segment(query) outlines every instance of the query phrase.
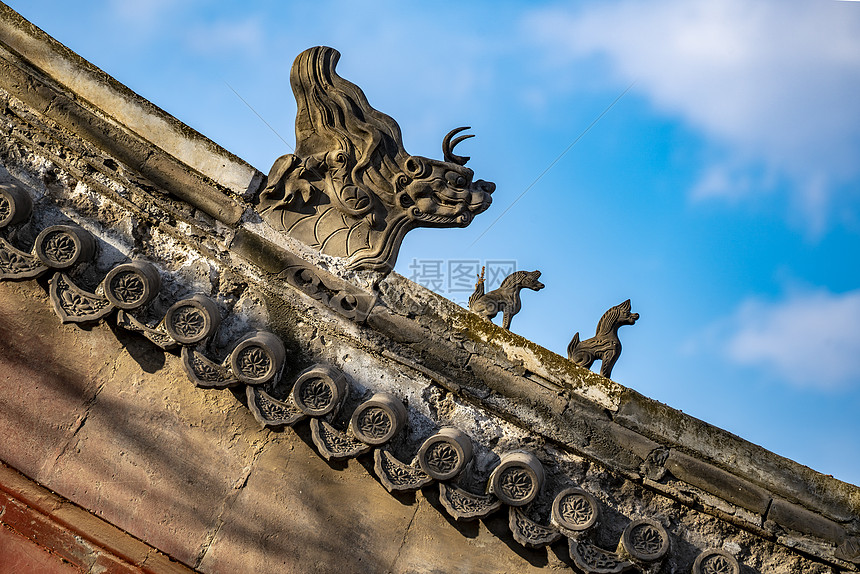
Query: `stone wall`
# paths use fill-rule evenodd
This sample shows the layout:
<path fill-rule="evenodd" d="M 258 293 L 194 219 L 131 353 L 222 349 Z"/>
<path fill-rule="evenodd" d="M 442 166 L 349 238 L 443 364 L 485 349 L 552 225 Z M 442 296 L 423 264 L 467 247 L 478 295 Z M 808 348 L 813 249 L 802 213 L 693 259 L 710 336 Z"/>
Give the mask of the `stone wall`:
<path fill-rule="evenodd" d="M 191 574 L 190 569 L 170 559 L 162 553 L 33 482 L 5 464 L 0 464 L 0 571 L 4 574 L 22 574 L 30 571 L 39 574 L 68 574 L 84 572 L 91 574 L 135 574 L 152 573 Z"/>
<path fill-rule="evenodd" d="M 154 300 L 126 315 L 109 308 L 100 320 L 61 323 L 52 309 L 64 309 L 52 271 L 0 283 L 0 397 L 1 459 L 34 480 L 184 564 L 203 572 L 519 572 L 588 569 L 569 555 L 578 547 L 605 551 L 645 572 L 690 572 L 700 554 L 714 548 L 739 560 L 741 573 L 856 571 L 860 556 L 860 490 L 785 459 L 592 373 L 455 305 L 393 273 L 355 272 L 276 233 L 258 217 L 252 202 L 263 175 L 140 98 L 5 8 L 0 11 L 0 103 L 4 112 L 0 141 L 0 181 L 24 190 L 34 203 L 32 218 L 0 230 L 7 243 L 26 256 L 50 225 L 74 223 L 96 238 L 95 258 L 64 271 L 67 279 L 95 301 L 103 301 L 106 275 L 131 259 L 153 265 L 162 283 Z M 413 460 L 427 438 L 449 425 L 467 434 L 475 455 L 456 485 L 482 496 L 505 454 L 525 450 L 537 458 L 547 477 L 534 503 L 502 507 L 477 521 L 459 519 L 437 482 L 399 492 L 402 476 L 422 476 Z M 386 445 L 335 461 L 321 444 L 319 429 L 341 429 L 343 438 L 361 446 L 350 429 L 350 416 L 376 393 L 387 392 L 406 405 L 406 425 Z M 229 359 L 243 335 L 254 330 L 272 331 L 285 346 L 285 366 L 279 376 L 261 385 L 237 383 Z M 172 305 L 196 292 L 212 298 L 222 323 L 210 341 L 181 347 L 164 330 L 163 319 Z M 332 414 L 308 417 L 297 411 L 289 391 L 298 376 L 316 364 L 343 374 L 347 392 Z M 556 495 L 573 486 L 591 496 L 601 520 L 583 532 L 562 531 L 548 522 Z M 658 562 L 632 560 L 619 540 L 639 519 L 664 532 L 670 548 Z M 195 378 L 194 361 L 206 361 L 217 375 L 211 382 Z M 289 423 L 271 418 L 274 411 L 297 414 Z"/>
<path fill-rule="evenodd" d="M 263 430 L 236 394 L 193 387 L 176 356 L 161 351 L 142 338 L 103 323 L 89 330 L 59 324 L 43 287 L 34 283 L 0 284 L 0 325 L 5 342 L 0 361 L 3 442 L 0 446 L 0 458 L 33 479 L 182 562 L 203 572 L 450 572 L 453 563 L 463 572 L 538 572 L 552 557 L 520 549 L 506 530 L 506 517 L 498 515 L 483 524 L 460 527 L 447 519 L 434 493 L 392 496 L 371 476 L 368 459 L 329 464 L 316 453 L 306 424 L 286 433 Z"/>

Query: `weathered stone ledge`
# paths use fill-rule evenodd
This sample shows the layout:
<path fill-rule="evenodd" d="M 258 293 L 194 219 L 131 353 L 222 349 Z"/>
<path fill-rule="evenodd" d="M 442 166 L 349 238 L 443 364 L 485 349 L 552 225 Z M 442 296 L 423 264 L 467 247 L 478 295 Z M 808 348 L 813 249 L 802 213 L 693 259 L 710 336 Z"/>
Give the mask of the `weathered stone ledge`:
<path fill-rule="evenodd" d="M 396 313 L 405 311 L 383 298 L 393 311 L 391 318 L 381 319 L 382 311 L 373 310 L 370 325 L 423 354 L 420 360 L 467 390 L 474 380 L 472 396 L 480 396 L 488 390 L 516 399 L 546 413 L 561 413 L 559 400 L 575 400 L 566 413 L 620 425 L 643 438 L 651 439 L 651 444 L 680 449 L 677 456 L 692 455 L 717 473 L 729 473 L 749 484 L 751 489 L 762 487 L 778 495 L 802 504 L 854 529 L 860 528 L 860 489 L 775 454 L 734 435 L 660 403 L 573 364 L 561 357 L 462 309 L 418 286 L 411 288 L 423 300 L 414 321 Z M 480 356 L 470 356 L 465 363 L 440 354 L 438 348 L 448 347 L 454 359 L 467 351 L 457 342 L 470 339 L 483 343 Z M 576 440 L 576 431 L 561 429 L 550 423 L 539 431 L 569 444 L 590 443 L 581 436 Z M 648 455 L 632 444 L 627 450 L 643 459 Z M 391 276 L 405 292 L 406 278 Z M 612 431 L 599 432 L 612 442 Z M 428 333 L 438 337 L 429 344 Z M 571 420 L 571 429 L 576 429 L 577 421 Z M 462 363 L 473 368 L 457 369 Z M 766 504 L 755 507 L 763 513 Z M 436 348 L 435 357 L 427 351 Z M 596 393 L 604 400 L 593 400 Z M 704 461 L 711 461 L 722 469 Z M 620 446 L 630 439 L 625 437 Z"/>
<path fill-rule="evenodd" d="M 5 51 L 0 70 L 0 84 L 32 107 L 79 136 L 112 154 L 158 186 L 228 225 L 236 224 L 242 216 L 243 208 L 235 196 L 243 197 L 256 192 L 264 176 L 260 172 L 133 92 L 41 31 L 5 5 L 0 4 L 0 47 Z"/>
<path fill-rule="evenodd" d="M 396 303 L 388 307 L 384 288 L 378 305 L 374 296 L 364 294 L 373 307 L 367 315 L 366 325 L 389 340 L 382 347 L 400 346 L 396 360 L 425 374 L 447 390 L 460 395 L 515 424 L 557 442 L 560 447 L 591 458 L 628 477 L 649 484 L 648 474 L 657 470 L 644 468 L 651 454 L 663 450 L 662 465 L 678 482 L 659 491 L 687 504 L 702 505 L 705 510 L 758 534 L 776 539 L 778 527 L 820 538 L 836 547 L 857 532 L 857 489 L 769 452 L 717 428 L 651 400 L 573 364 L 493 324 L 473 316 L 393 274 L 386 281 L 400 281 L 401 293 L 413 291 L 422 302 Z M 272 274 L 281 268 L 271 244 L 261 252 L 259 240 L 244 238 L 239 251 Z M 685 484 L 730 503 L 722 508 L 712 507 L 707 497 L 689 498 Z M 587 400 L 590 378 L 600 378 L 597 383 L 607 399 L 601 404 Z M 549 357 L 550 368 L 533 367 L 540 375 L 530 371 L 536 357 Z M 608 400 L 617 401 L 615 413 L 605 406 Z M 659 420 L 646 419 L 646 413 L 663 414 Z M 744 515 L 733 510 L 734 505 L 751 512 Z M 730 461 L 725 469 L 710 462 Z M 816 520 L 801 520 L 805 513 L 816 516 Z M 519 358 L 511 360 L 510 356 L 530 358 L 529 364 Z M 261 285 L 271 282 L 264 274 Z M 483 330 L 486 337 L 473 336 Z M 474 321 L 484 322 L 477 330 Z M 825 488 L 809 488 L 814 483 Z M 452 328 L 465 323 L 470 327 Z M 393 312 L 406 309 L 404 315 Z"/>
<path fill-rule="evenodd" d="M 561 447 L 596 460 L 632 479 L 656 485 L 647 475 L 655 470 L 645 466 L 650 454 L 662 450 L 665 470 L 678 480 L 659 490 L 686 504 L 701 505 L 716 516 L 727 518 L 726 511 L 710 505 L 706 497 L 690 498 L 688 485 L 727 502 L 732 523 L 766 536 L 777 538 L 778 527 L 819 538 L 837 547 L 858 532 L 858 491 L 856 487 L 818 473 L 710 425 L 625 389 L 617 412 L 613 413 L 571 392 L 575 385 L 566 385 L 564 379 L 536 382 L 524 375 L 523 365 L 479 355 L 463 356 L 462 350 L 440 355 L 439 348 L 453 345 L 447 340 L 433 338 L 430 329 L 413 326 L 410 330 L 409 322 L 392 318 L 383 319 L 384 312 L 377 308 L 370 314 L 369 325 L 423 355 L 418 360 L 439 371 L 432 379 L 457 381 L 453 390 L 508 420 L 557 442 Z M 732 505 L 751 511 L 746 519 L 733 510 Z M 466 371 L 452 371 L 450 364 L 466 364 Z M 728 465 L 728 470 L 713 464 L 708 460 Z M 486 330 L 502 329 L 494 325 L 485 325 Z M 510 338 L 511 334 L 501 332 L 500 338 Z M 570 371 L 583 370 L 571 364 Z M 436 357 L 426 356 L 432 350 Z"/>

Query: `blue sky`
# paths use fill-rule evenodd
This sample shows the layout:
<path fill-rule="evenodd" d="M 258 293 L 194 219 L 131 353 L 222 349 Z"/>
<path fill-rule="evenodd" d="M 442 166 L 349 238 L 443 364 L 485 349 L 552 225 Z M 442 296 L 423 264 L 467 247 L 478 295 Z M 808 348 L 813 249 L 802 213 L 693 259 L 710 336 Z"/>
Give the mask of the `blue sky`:
<path fill-rule="evenodd" d="M 860 485 L 860 3 L 831 1 L 692 2 L 679 0 L 578 2 L 371 3 L 324 1 L 304 4 L 270 1 L 236 3 L 181 0 L 58 2 L 23 0 L 6 2 L 38 26 L 145 97 L 263 171 L 294 144 L 295 103 L 288 82 L 293 57 L 311 45 L 331 45 L 342 53 L 338 73 L 362 87 L 373 106 L 398 120 L 408 152 L 441 159 L 441 137 L 454 126 L 469 125 L 477 136 L 458 147 L 478 177 L 497 183 L 493 206 L 464 230 L 414 230 L 405 239 L 396 270 L 428 283 L 427 269 L 441 262 L 443 295 L 462 302 L 469 294 L 448 290 L 448 262 L 516 261 L 519 269 L 541 269 L 544 291 L 523 293 L 524 307 L 511 329 L 562 355 L 575 330 L 589 337 L 604 310 L 630 297 L 641 321 L 620 331 L 625 350 L 612 374 L 616 381 L 822 472 Z M 578 136 L 632 84 L 628 92 L 577 142 Z"/>

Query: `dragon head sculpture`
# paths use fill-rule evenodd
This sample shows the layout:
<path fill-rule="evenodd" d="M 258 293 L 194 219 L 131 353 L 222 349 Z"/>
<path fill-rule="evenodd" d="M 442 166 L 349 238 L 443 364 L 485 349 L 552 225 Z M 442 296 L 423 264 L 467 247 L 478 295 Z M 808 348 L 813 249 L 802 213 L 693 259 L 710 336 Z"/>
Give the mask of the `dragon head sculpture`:
<path fill-rule="evenodd" d="M 372 108 L 360 88 L 337 75 L 335 70 L 340 54 L 330 47 L 314 47 L 303 52 L 296 58 L 291 71 L 291 84 L 298 106 L 296 125 L 296 151 L 277 158 L 269 174 L 267 185 L 260 194 L 259 209 L 264 218 L 277 229 L 329 255 L 350 258 L 350 267 L 384 270 L 393 268 L 403 238 L 408 231 L 417 227 L 464 227 L 490 206 L 494 183 L 474 179 L 474 172 L 464 165 L 470 158 L 454 155 L 454 146 L 472 135 L 457 135 L 467 128 L 453 129 L 443 140 L 444 161 L 410 155 L 404 150 L 400 129 L 394 119 Z"/>

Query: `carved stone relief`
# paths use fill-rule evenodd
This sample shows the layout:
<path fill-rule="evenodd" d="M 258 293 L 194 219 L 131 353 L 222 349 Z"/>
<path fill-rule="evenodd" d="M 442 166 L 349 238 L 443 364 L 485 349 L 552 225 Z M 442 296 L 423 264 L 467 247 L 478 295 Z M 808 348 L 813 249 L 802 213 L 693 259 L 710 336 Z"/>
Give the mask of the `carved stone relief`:
<path fill-rule="evenodd" d="M 55 311 L 63 323 L 82 323 L 98 321 L 112 312 L 114 308 L 108 299 L 99 295 L 91 293 L 79 288 L 63 273 L 57 271 L 50 282 L 50 295 Z"/>
<path fill-rule="evenodd" d="M 388 451 L 384 449 L 376 449 L 374 453 L 375 471 L 384 487 L 390 492 L 402 492 L 415 491 L 432 482 L 433 478 L 414 464 L 408 465 L 403 463 L 397 459 Z"/>
<path fill-rule="evenodd" d="M 509 504 L 524 504 L 524 501 L 534 497 L 537 490 L 535 479 L 526 469 L 517 467 L 510 467 L 503 470 L 498 473 L 498 481 L 494 491 L 505 502 Z"/>
<path fill-rule="evenodd" d="M 490 491 L 494 494 L 504 503 L 510 506 L 523 506 L 528 504 L 536 498 L 543 484 L 545 474 L 541 463 L 534 454 L 527 452 L 513 452 L 503 456 L 498 467 L 492 473 L 489 481 Z"/>
<path fill-rule="evenodd" d="M 0 237 L 0 280 L 9 279 L 28 279 L 37 277 L 45 273 L 48 269 L 39 258 L 19 250 L 4 239 Z"/>
<path fill-rule="evenodd" d="M 472 459 L 472 445 L 469 437 L 457 429 L 447 426 L 425 441 L 420 448 L 417 455 L 419 463 L 422 469 L 436 480 L 443 481 L 451 479 L 457 476 Z"/>
<path fill-rule="evenodd" d="M 54 225 L 42 231 L 36 239 L 35 249 L 37 257 L 48 267 L 55 269 L 67 269 L 78 263 L 91 260 L 95 253 L 95 240 L 90 234 L 78 226 L 68 225 Z"/>
<path fill-rule="evenodd" d="M 669 537 L 667 532 L 658 522 L 648 519 L 638 519 L 631 522 L 624 530 L 615 552 L 601 548 L 579 535 L 568 535 L 570 557 L 583 572 L 598 574 L 625 572 L 634 570 L 650 574 L 656 574 L 662 567 L 664 558 L 669 550 Z M 560 493 L 555 502 L 564 502 L 567 495 Z M 563 532 L 568 533 L 568 529 L 562 528 Z"/>
<path fill-rule="evenodd" d="M 255 385 L 249 385 L 245 388 L 249 407 L 257 420 L 264 426 L 277 427 L 286 425 L 291 426 L 305 418 L 306 414 L 297 407 L 289 395 L 285 401 L 277 400 Z"/>
<path fill-rule="evenodd" d="M 524 546 L 531 548 L 540 548 L 549 545 L 561 538 L 562 534 L 558 529 L 542 525 L 530 519 L 520 507 L 515 507 L 511 506 L 509 509 L 509 525 L 515 540 Z"/>
<path fill-rule="evenodd" d="M 168 309 L 164 321 L 167 332 L 178 342 L 184 345 L 194 345 L 204 341 L 214 335 L 220 325 L 221 317 L 217 305 L 209 298 L 201 294 L 196 294 L 189 298 L 178 301 Z"/>
<path fill-rule="evenodd" d="M 230 357 L 230 364 L 232 372 L 238 379 L 247 384 L 261 384 L 271 381 L 280 371 L 284 364 L 286 353 L 282 341 L 272 333 L 261 331 L 248 334 L 233 350 Z"/>
<path fill-rule="evenodd" d="M 343 432 L 339 431 L 322 419 L 313 418 L 311 422 L 312 440 L 323 458 L 327 460 L 343 460 L 356 457 L 369 452 L 372 447 Z"/>
<path fill-rule="evenodd" d="M 458 469 L 462 466 L 462 458 L 460 454 L 454 446 L 447 442 L 435 442 L 426 449 L 421 458 L 421 464 L 422 468 L 426 468 L 436 479 L 442 479 L 455 474 Z"/>
<path fill-rule="evenodd" d="M 324 365 L 315 365 L 300 374 L 293 386 L 292 397 L 294 403 L 300 411 L 310 416 L 324 416 L 337 411 L 347 394 L 347 383 L 345 377 L 341 372 Z"/>
<path fill-rule="evenodd" d="M 127 330 L 137 332 L 141 334 L 156 345 L 165 350 L 175 349 L 179 343 L 171 337 L 164 327 L 163 321 L 153 328 L 147 325 L 130 313 L 120 309 L 117 314 L 117 325 Z"/>
<path fill-rule="evenodd" d="M 599 506 L 592 495 L 581 489 L 572 487 L 563 490 L 557 494 L 553 502 L 550 521 L 568 535 L 577 535 L 596 525 L 599 518 Z"/>
<path fill-rule="evenodd" d="M 381 270 L 392 270 L 405 233 L 417 227 L 464 227 L 490 206 L 494 184 L 480 180 L 473 181 L 473 171 L 463 166 L 468 158 L 453 154 L 453 147 L 468 136 L 451 139 L 459 130 L 452 131 L 443 141 L 444 162 L 408 154 L 404 149 L 399 126 L 392 118 L 372 108 L 360 88 L 339 76 L 335 70 L 340 54 L 332 48 L 314 47 L 301 53 L 293 64 L 290 80 L 298 105 L 296 124 L 296 152 L 277 159 L 268 175 L 268 185 L 260 194 L 259 211 L 274 228 L 330 255 L 349 258 L 351 267 Z"/>
<path fill-rule="evenodd" d="M 655 481 L 661 480 L 667 472 L 665 466 L 667 460 L 669 455 L 669 449 L 662 447 L 658 447 L 651 451 L 640 466 L 640 471 L 649 479 Z"/>
<path fill-rule="evenodd" d="M 381 407 L 366 407 L 356 419 L 355 431 L 365 442 L 372 443 L 384 443 L 395 434 L 395 427 L 393 417 Z"/>
<path fill-rule="evenodd" d="M 137 261 L 127 264 L 123 264 L 113 268 L 107 275 L 103 281 L 105 294 L 110 303 L 119 309 L 126 310 L 137 309 L 147 304 L 154 299 L 161 287 L 160 275 L 155 267 L 147 262 Z"/>
<path fill-rule="evenodd" d="M 14 183 L 0 183 L 0 229 L 19 224 L 28 220 L 32 214 L 33 202 L 26 190 Z"/>
<path fill-rule="evenodd" d="M 183 346 L 181 356 L 184 369 L 189 377 L 196 386 L 204 388 L 226 388 L 239 384 L 239 380 L 230 374 L 227 368 L 212 361 L 192 348 L 187 346 Z"/>
<path fill-rule="evenodd" d="M 588 542 L 580 542 L 573 538 L 569 538 L 569 553 L 571 558 L 582 571 L 588 574 L 618 574 L 624 572 L 632 571 L 635 567 L 633 563 L 619 558 L 617 554 L 602 549 Z"/>
<path fill-rule="evenodd" d="M 394 396 L 387 393 L 378 393 L 355 409 L 349 426 L 356 437 L 367 444 L 377 446 L 384 444 L 390 440 L 396 435 L 406 422 L 406 410 L 402 402 Z"/>
<path fill-rule="evenodd" d="M 47 270 L 47 266 L 37 257 L 33 254 L 19 250 L 5 239 L 0 236 L 0 280 L 9 279 L 27 279 L 39 276 Z M 0 185 L 0 230 L 26 222 L 32 214 L 33 203 L 28 193 L 17 184 L 4 183 Z"/>
<path fill-rule="evenodd" d="M 624 530 L 619 545 L 619 552 L 631 558 L 637 562 L 652 563 L 661 560 L 668 552 L 670 543 L 668 533 L 660 523 L 651 519 L 641 518 L 631 522 Z"/>
<path fill-rule="evenodd" d="M 13 204 L 5 193 L 0 188 L 0 228 L 10 224 L 14 216 Z"/>
<path fill-rule="evenodd" d="M 291 284 L 295 286 L 313 298 L 322 302 L 346 318 L 360 322 L 364 320 L 375 302 L 373 298 L 364 293 L 354 293 L 328 286 L 317 272 L 305 265 L 290 266 L 279 274 L 279 277 L 284 278 Z"/>
<path fill-rule="evenodd" d="M 453 484 L 439 483 L 440 501 L 448 513 L 454 518 L 458 520 L 468 521 L 483 518 L 500 509 L 502 505 L 502 501 L 492 494 L 482 495 L 469 492 Z"/>
<path fill-rule="evenodd" d="M 696 559 L 693 566 L 691 574 L 740 574 L 740 567 L 736 559 L 729 553 L 719 549 L 709 549 L 702 552 Z"/>
<path fill-rule="evenodd" d="M 321 269 L 311 265 L 299 257 L 276 246 L 272 243 L 240 228 L 231 244 L 230 249 L 295 288 L 323 304 L 329 309 L 348 319 L 357 323 L 364 322 L 376 302 L 376 295 L 361 289 Z"/>

